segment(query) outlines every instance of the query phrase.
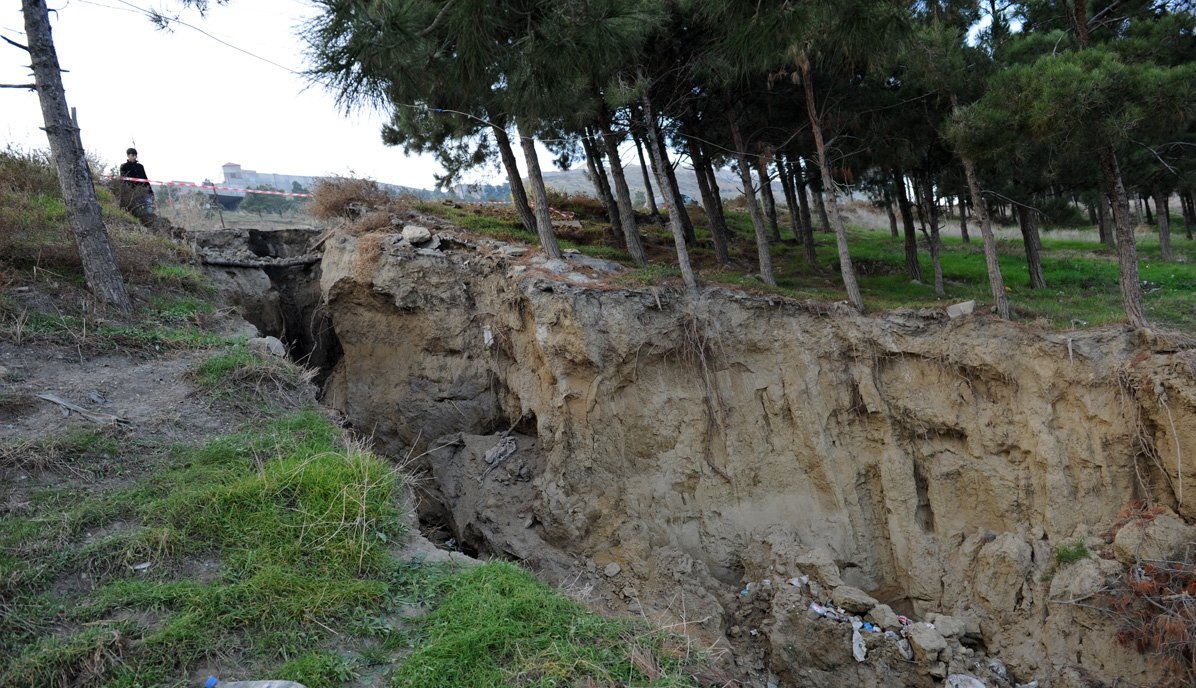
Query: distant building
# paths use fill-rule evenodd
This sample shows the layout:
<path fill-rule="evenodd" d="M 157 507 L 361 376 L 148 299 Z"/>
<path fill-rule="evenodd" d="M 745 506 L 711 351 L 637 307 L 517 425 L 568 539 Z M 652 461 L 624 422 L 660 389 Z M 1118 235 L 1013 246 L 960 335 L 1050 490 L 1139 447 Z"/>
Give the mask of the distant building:
<path fill-rule="evenodd" d="M 250 189 L 262 186 L 267 186 L 275 190 L 290 192 L 296 182 L 304 188 L 310 190 L 318 178 L 310 176 L 267 173 L 260 173 L 256 171 L 242 168 L 240 164 L 230 162 L 222 165 L 224 180 L 223 186 Z"/>

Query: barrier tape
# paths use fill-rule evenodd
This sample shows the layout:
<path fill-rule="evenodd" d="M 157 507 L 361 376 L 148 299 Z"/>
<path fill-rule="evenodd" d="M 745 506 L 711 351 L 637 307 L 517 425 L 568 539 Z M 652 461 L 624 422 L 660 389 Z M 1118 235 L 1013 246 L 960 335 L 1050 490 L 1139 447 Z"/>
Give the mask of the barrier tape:
<path fill-rule="evenodd" d="M 188 182 L 168 182 L 128 177 L 116 177 L 105 175 L 105 179 L 116 179 L 122 181 L 143 182 L 163 186 L 176 186 L 196 188 L 215 191 L 219 190 L 289 197 L 309 198 L 312 194 L 304 193 L 286 192 L 270 190 L 251 189 L 247 188 L 197 184 Z"/>
<path fill-rule="evenodd" d="M 122 181 L 143 182 L 163 186 L 177 186 L 195 188 L 215 191 L 219 190 L 289 197 L 310 198 L 312 194 L 304 193 L 287 192 L 212 185 L 206 185 L 187 182 L 168 182 L 137 178 L 112 176 L 105 175 L 104 179 L 114 179 Z M 572 220 L 576 219 L 576 214 L 570 211 L 566 211 L 550 208 L 550 214 L 564 220 Z M 481 204 L 511 205 L 511 202 L 493 201 L 486 201 Z M 534 204 L 529 202 L 529 207 L 534 210 Z"/>

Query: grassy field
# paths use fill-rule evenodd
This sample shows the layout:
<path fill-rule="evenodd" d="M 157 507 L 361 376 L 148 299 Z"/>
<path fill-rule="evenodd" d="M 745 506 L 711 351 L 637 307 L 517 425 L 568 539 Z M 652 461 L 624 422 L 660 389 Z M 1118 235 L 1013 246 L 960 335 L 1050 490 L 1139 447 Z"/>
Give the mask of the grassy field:
<path fill-rule="evenodd" d="M 1043 230 L 1043 265 L 1047 289 L 1031 289 L 1021 238 L 1016 228 L 998 229 L 998 248 L 1001 266 L 1014 318 L 1057 329 L 1114 323 L 1124 320 L 1120 298 L 1116 255 L 1099 243 L 1096 229 Z M 991 301 L 981 243 L 975 226 L 971 243 L 965 243 L 957 236 L 943 236 L 941 259 L 947 297 L 935 297 L 930 257 L 924 237 L 919 237 L 919 255 L 923 281 L 914 283 L 906 273 L 903 240 L 859 223 L 849 226 L 849 246 L 865 302 L 870 312 L 905 307 L 939 307 L 973 298 L 982 305 Z M 703 213 L 691 207 L 699 242 L 689 251 L 702 284 L 721 284 L 803 299 L 846 300 L 838 272 L 838 257 L 833 234 L 816 232 L 817 266 L 806 266 L 803 250 L 788 231 L 786 218 L 782 215 L 782 241 L 771 244 L 777 287 L 766 286 L 756 275 L 754 236 L 747 213 L 730 209 L 728 219 L 733 233 L 731 266 L 716 266 Z M 1146 316 L 1157 326 L 1186 330 L 1196 327 L 1196 243 L 1183 238 L 1181 217 L 1173 217 L 1172 262 L 1160 261 L 1157 235 L 1140 226 L 1137 237 Z M 592 205 L 571 206 L 566 202 L 561 207 L 578 211 L 584 229 L 562 231 L 562 246 L 594 256 L 617 260 L 632 268 L 628 280 L 640 284 L 680 279 L 668 230 L 641 218 L 641 228 L 649 248 L 650 266 L 635 269 L 626 253 L 609 245 L 603 233 L 604 221 L 593 213 Z M 463 207 L 427 204 L 420 209 L 445 217 L 462 228 L 503 239 L 535 244 L 535 237 L 524 231 L 512 214 L 504 209 Z"/>

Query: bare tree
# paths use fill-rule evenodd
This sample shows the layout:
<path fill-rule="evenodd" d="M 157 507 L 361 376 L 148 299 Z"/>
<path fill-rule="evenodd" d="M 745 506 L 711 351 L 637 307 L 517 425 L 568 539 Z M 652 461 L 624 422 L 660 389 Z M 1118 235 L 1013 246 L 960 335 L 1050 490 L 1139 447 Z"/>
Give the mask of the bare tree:
<path fill-rule="evenodd" d="M 101 216 L 101 211 L 79 132 L 69 113 L 61 77 L 61 72 L 52 36 L 45 0 L 21 0 L 28 46 L 20 46 L 29 53 L 35 82 L 32 86 L 38 93 L 50 148 L 87 284 L 98 300 L 127 313 L 134 309 L 116 262 L 115 255 Z"/>

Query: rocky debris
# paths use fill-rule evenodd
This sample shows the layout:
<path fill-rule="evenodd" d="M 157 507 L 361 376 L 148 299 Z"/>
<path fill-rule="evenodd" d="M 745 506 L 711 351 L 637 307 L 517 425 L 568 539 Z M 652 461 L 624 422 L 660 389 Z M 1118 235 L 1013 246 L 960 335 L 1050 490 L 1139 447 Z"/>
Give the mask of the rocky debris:
<path fill-rule="evenodd" d="M 961 317 L 965 315 L 970 315 L 974 310 L 976 303 L 974 300 L 970 300 L 964 302 L 953 304 L 947 307 L 947 313 L 949 317 L 953 319 Z"/>
<path fill-rule="evenodd" d="M 401 236 L 403 240 L 413 245 L 417 245 L 424 244 L 432 240 L 432 233 L 428 228 L 417 225 L 405 225 L 401 233 Z"/>
<path fill-rule="evenodd" d="M 843 585 L 832 590 L 831 599 L 834 604 L 854 614 L 866 614 L 878 605 L 878 601 L 861 590 L 851 586 Z"/>
<path fill-rule="evenodd" d="M 952 616 L 934 613 L 929 613 L 926 620 L 944 637 L 961 639 L 966 636 L 980 637 L 979 623 L 973 618 L 970 623 L 966 620 Z"/>
<path fill-rule="evenodd" d="M 1119 561 L 1090 557 L 1062 566 L 1051 579 L 1049 593 L 1052 600 L 1065 602 L 1084 600 L 1105 589 L 1125 572 L 1125 568 Z"/>
<path fill-rule="evenodd" d="M 621 568 L 619 564 L 615 562 L 611 562 L 605 566 L 603 570 L 603 574 L 609 578 L 615 577 L 621 572 Z"/>
<path fill-rule="evenodd" d="M 1113 540 L 1113 550 L 1117 560 L 1125 564 L 1133 564 L 1140 560 L 1183 561 L 1188 548 L 1196 545 L 1196 526 L 1189 525 L 1169 508 L 1162 506 L 1162 511 L 1152 518 L 1141 518 L 1130 522 L 1118 530 Z"/>
<path fill-rule="evenodd" d="M 879 627 L 883 629 L 890 630 L 898 629 L 902 626 L 897 615 L 890 606 L 883 604 L 879 604 L 874 607 L 866 614 L 865 618 Z"/>
<path fill-rule="evenodd" d="M 943 635 L 937 630 L 933 624 L 922 622 L 917 622 L 906 627 L 905 634 L 910 643 L 917 661 L 925 665 L 931 665 L 937 662 L 940 654 L 948 648 L 947 642 Z"/>
<path fill-rule="evenodd" d="M 277 338 L 272 336 L 265 337 L 256 337 L 249 340 L 246 345 L 250 350 L 264 355 L 279 357 L 287 357 L 287 348 L 283 342 Z"/>

